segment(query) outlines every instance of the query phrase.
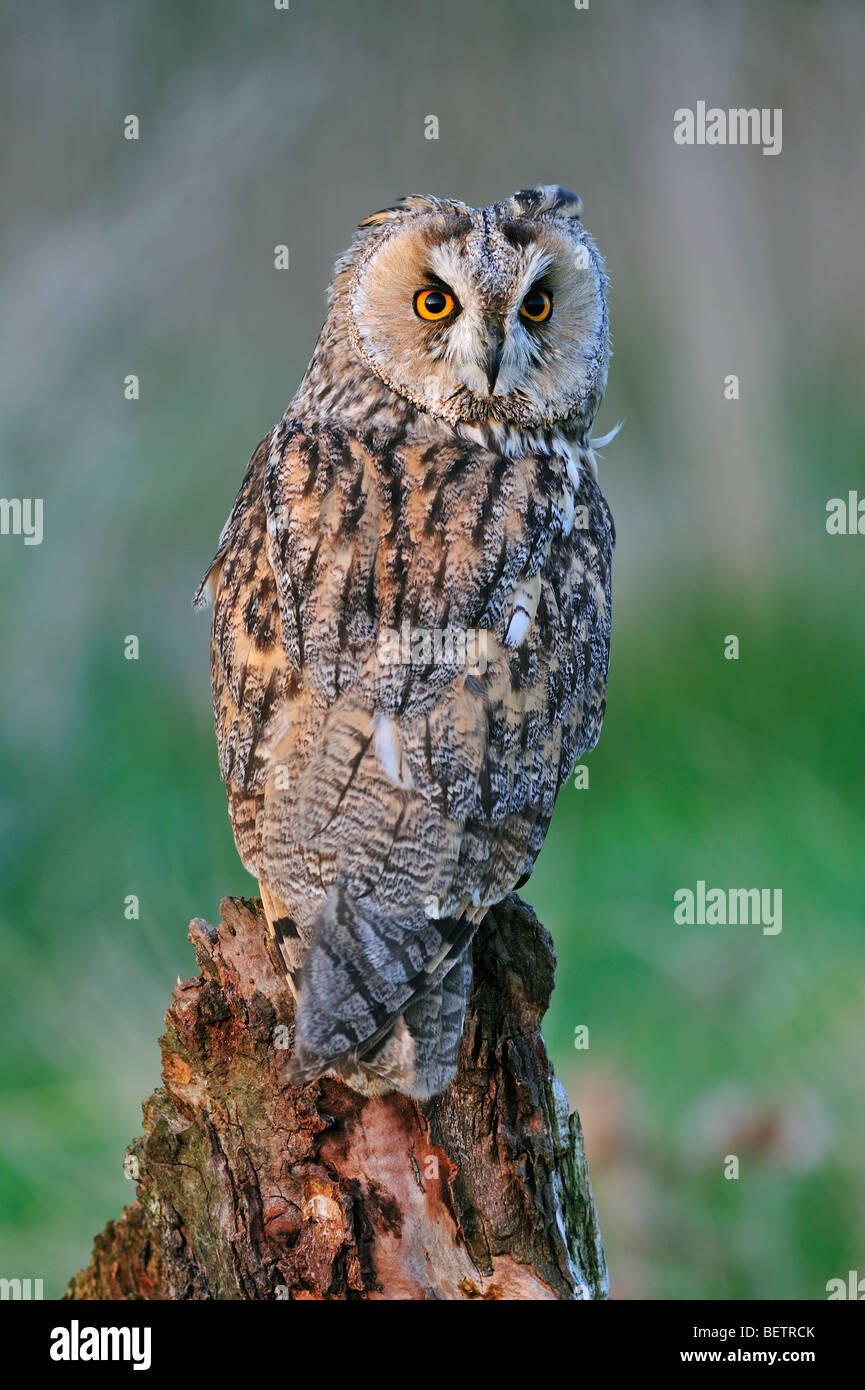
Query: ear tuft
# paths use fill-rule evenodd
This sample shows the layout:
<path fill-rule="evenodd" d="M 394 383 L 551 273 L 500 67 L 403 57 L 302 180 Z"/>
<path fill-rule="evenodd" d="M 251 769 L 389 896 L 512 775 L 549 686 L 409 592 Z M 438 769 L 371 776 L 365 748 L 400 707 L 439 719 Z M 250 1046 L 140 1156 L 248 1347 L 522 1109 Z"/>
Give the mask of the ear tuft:
<path fill-rule="evenodd" d="M 557 185 L 539 185 L 533 188 L 521 190 L 515 193 L 511 201 L 518 206 L 523 215 L 533 217 L 551 213 L 560 216 L 580 220 L 582 209 L 582 202 L 578 195 Z"/>
<path fill-rule="evenodd" d="M 358 224 L 360 229 L 364 229 L 380 225 L 409 213 L 420 211 L 432 211 L 439 207 L 439 200 L 425 195 L 407 195 L 397 200 L 395 204 L 372 214 Z"/>

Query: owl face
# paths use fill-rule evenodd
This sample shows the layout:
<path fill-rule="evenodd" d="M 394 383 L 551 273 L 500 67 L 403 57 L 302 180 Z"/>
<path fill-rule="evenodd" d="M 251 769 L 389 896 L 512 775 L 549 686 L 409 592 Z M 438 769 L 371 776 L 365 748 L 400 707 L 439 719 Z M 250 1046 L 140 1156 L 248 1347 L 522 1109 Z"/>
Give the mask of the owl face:
<path fill-rule="evenodd" d="M 362 239 L 347 287 L 348 331 L 355 350 L 380 380 L 419 409 L 453 423 L 497 423 L 525 428 L 589 427 L 604 390 L 610 353 L 603 262 L 581 223 L 579 199 L 560 188 L 528 189 L 503 203 L 482 210 L 429 198 L 411 198 L 361 223 Z"/>

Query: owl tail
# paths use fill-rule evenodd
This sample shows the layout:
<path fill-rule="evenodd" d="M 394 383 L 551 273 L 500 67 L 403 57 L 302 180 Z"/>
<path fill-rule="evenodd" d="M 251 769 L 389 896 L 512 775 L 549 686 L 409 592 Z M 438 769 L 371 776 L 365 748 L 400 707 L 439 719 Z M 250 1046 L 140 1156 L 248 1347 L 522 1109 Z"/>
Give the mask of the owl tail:
<path fill-rule="evenodd" d="M 328 894 L 312 939 L 295 974 L 296 1001 L 295 1056 L 286 1066 L 283 1079 L 296 1083 L 310 1080 L 330 1070 L 359 1090 L 372 1093 L 396 1090 L 424 1099 L 443 1090 L 455 1073 L 471 977 L 471 940 L 476 926 L 465 919 L 429 920 L 421 908 L 405 910 L 398 918 L 382 915 L 368 899 L 353 901 L 341 885 Z"/>

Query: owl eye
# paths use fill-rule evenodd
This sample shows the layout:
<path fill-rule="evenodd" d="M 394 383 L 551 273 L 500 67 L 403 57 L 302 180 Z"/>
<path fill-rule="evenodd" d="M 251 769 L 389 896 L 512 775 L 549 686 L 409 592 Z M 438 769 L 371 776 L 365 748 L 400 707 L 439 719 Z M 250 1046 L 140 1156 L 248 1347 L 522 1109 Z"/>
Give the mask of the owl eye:
<path fill-rule="evenodd" d="M 520 314 L 533 322 L 541 322 L 549 318 L 552 308 L 552 296 L 546 291 L 535 287 L 530 290 L 525 297 L 520 307 Z"/>
<path fill-rule="evenodd" d="M 445 290 L 433 289 L 425 289 L 417 292 L 414 301 L 414 308 L 417 315 L 425 320 L 432 321 L 444 319 L 454 311 L 455 305 L 454 296 Z"/>

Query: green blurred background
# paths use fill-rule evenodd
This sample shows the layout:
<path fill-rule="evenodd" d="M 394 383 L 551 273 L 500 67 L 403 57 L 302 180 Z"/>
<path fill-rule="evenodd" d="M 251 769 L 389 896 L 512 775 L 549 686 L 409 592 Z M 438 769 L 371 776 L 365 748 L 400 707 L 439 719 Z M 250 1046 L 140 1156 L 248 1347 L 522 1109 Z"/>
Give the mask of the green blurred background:
<path fill-rule="evenodd" d="M 616 1298 L 824 1298 L 827 1279 L 865 1268 L 863 739 L 865 735 L 864 537 L 826 535 L 826 501 L 865 485 L 863 204 L 865 7 L 857 3 L 709 4 L 596 0 L 582 13 L 566 0 L 295 1 L 282 13 L 268 1 L 41 0 L 6 8 L 0 20 L 3 208 L 0 230 L 0 494 L 45 498 L 44 544 L 0 537 L 2 960 L 0 1107 L 0 1275 L 43 1277 L 53 1297 L 88 1259 L 93 1233 L 133 1195 L 121 1162 L 160 1069 L 156 1041 L 175 978 L 193 973 L 187 919 L 217 914 L 220 895 L 256 891 L 233 851 L 216 764 L 208 688 L 208 620 L 189 606 L 255 443 L 282 413 L 312 351 L 331 265 L 360 218 L 406 192 L 433 192 L 483 204 L 538 180 L 576 188 L 610 269 L 615 355 L 598 431 L 625 420 L 601 467 L 618 532 L 609 709 L 587 790 L 565 789 L 528 895 L 556 939 L 560 971 L 545 1036 L 583 1124 Z M 783 108 L 783 152 L 674 145 L 673 109 L 697 104 Z M 675 925 L 672 893 L 701 879 L 713 886 L 782 888 L 784 931 Z M 122 139 L 126 114 L 140 116 L 140 141 Z M 276 244 L 290 246 L 291 271 L 273 269 Z M 125 401 L 122 381 L 140 375 L 141 400 Z M 740 400 L 723 399 L 726 374 L 740 376 Z M 124 660 L 125 635 L 140 637 L 140 661 Z M 725 1155 L 739 1155 L 740 1180 L 724 1180 Z M 724 660 L 724 637 L 739 635 L 740 660 Z M 439 141 L 424 139 L 425 115 L 439 115 Z M 124 919 L 126 895 L 140 896 L 140 920 Z M 589 1050 L 572 1046 L 579 1024 L 590 1027 Z"/>

